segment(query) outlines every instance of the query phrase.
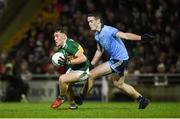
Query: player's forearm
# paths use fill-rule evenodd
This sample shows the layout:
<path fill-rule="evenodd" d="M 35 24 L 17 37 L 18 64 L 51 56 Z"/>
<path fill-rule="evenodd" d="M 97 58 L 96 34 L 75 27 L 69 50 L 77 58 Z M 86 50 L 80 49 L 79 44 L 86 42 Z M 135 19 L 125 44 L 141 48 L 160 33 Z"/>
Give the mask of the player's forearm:
<path fill-rule="evenodd" d="M 141 36 L 139 35 L 138 35 L 131 33 L 125 33 L 127 41 L 128 40 L 141 40 Z"/>
<path fill-rule="evenodd" d="M 99 60 L 102 55 L 103 51 L 102 53 L 101 51 L 97 50 L 91 62 L 92 65 L 95 65 Z"/>
<path fill-rule="evenodd" d="M 82 56 L 77 57 L 74 59 L 70 60 L 71 64 L 80 64 L 86 61 L 87 60 L 86 56 L 82 55 Z"/>

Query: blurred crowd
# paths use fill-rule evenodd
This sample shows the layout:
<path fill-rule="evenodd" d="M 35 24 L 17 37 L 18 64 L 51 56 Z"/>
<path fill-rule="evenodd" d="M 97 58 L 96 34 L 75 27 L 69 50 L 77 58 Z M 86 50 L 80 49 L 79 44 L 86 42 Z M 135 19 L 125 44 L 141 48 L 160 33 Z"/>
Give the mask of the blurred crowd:
<path fill-rule="evenodd" d="M 30 80 L 32 74 L 57 74 L 57 70 L 51 63 L 50 57 L 55 49 L 55 45 L 53 39 L 53 30 L 56 24 L 63 25 L 66 30 L 69 37 L 77 41 L 85 48 L 85 52 L 89 58 L 91 60 L 96 49 L 96 44 L 94 40 L 93 34 L 94 33 L 90 31 L 86 20 L 87 14 L 95 11 L 101 13 L 105 24 L 114 26 L 120 30 L 126 32 L 130 32 L 138 34 L 151 33 L 155 35 L 155 39 L 150 42 L 145 42 L 141 41 L 137 42 L 131 41 L 124 41 L 128 50 L 130 56 L 129 67 L 129 73 L 180 73 L 180 49 L 179 45 L 180 31 L 179 13 L 178 0 L 71 0 L 71 2 L 64 0 L 55 0 L 50 4 L 48 4 L 43 8 L 42 13 L 38 14 L 37 18 L 31 23 L 31 27 L 23 34 L 23 38 L 17 43 L 14 46 L 8 54 L 1 51 L 0 54 L 0 70 L 1 74 L 6 71 L 7 64 L 11 64 L 12 68 L 16 68 L 16 73 L 19 73 L 23 81 L 24 80 Z M 102 60 L 106 60 L 107 55 L 104 55 Z M 58 71 L 62 72 L 64 70 L 60 68 Z"/>

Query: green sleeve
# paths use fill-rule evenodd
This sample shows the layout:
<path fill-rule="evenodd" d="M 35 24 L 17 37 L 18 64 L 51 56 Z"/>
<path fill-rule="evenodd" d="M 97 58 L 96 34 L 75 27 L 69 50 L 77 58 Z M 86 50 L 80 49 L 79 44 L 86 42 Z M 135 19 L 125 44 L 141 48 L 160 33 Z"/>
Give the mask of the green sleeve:
<path fill-rule="evenodd" d="M 79 48 L 78 50 L 79 44 L 78 43 L 72 40 L 69 40 L 67 43 L 66 51 L 71 55 L 74 55 L 78 52 Z"/>

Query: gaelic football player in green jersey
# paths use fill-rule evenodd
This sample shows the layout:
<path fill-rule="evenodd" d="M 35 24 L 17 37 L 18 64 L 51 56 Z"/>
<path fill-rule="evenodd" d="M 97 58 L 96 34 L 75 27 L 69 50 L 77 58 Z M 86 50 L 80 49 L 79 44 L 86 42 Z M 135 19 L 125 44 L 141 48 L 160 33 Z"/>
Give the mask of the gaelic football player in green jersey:
<path fill-rule="evenodd" d="M 64 66 L 68 68 L 67 69 L 66 73 L 59 76 L 59 86 L 60 96 L 52 103 L 51 107 L 54 109 L 60 106 L 65 100 L 67 98 L 68 102 L 69 100 L 70 105 L 69 109 L 77 109 L 77 106 L 73 100 L 74 98 L 74 94 L 72 89 L 71 84 L 82 81 L 87 79 L 89 71 L 89 62 L 87 58 L 84 54 L 84 51 L 80 44 L 75 41 L 72 39 L 68 38 L 66 34 L 63 30 L 63 28 L 57 28 L 54 33 L 54 40 L 56 45 L 59 49 L 58 48 L 58 52 L 63 52 L 63 53 L 65 57 L 64 59 L 60 58 L 59 63 Z"/>

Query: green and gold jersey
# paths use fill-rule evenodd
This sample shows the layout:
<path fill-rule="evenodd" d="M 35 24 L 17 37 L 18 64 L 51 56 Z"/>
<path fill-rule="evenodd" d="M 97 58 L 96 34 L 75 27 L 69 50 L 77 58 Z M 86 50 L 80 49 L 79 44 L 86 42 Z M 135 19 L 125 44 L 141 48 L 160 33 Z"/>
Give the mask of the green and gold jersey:
<path fill-rule="evenodd" d="M 64 46 L 58 49 L 58 51 L 63 53 L 66 57 L 71 59 L 75 58 L 75 54 L 80 50 L 81 52 L 85 52 L 84 51 L 80 44 L 71 39 L 67 38 Z M 80 64 L 72 65 L 68 66 L 73 70 L 81 70 L 86 71 L 88 69 L 89 65 L 89 61 L 87 59 L 86 61 Z"/>

